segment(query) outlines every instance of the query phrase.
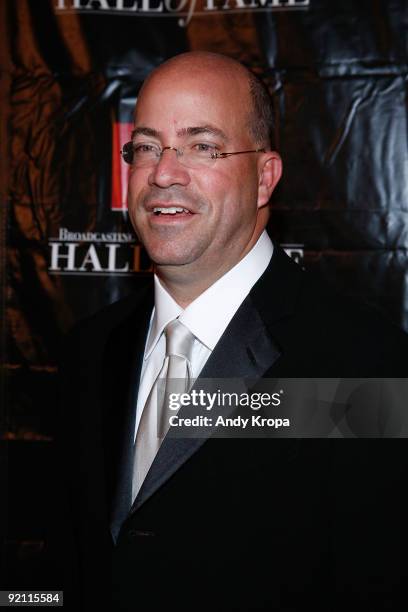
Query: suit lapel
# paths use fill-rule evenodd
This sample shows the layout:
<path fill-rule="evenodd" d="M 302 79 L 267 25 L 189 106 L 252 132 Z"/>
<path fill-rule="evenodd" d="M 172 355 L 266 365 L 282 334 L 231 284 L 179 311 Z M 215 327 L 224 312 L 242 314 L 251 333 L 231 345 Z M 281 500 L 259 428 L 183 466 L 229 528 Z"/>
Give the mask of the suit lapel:
<path fill-rule="evenodd" d="M 198 387 L 201 379 L 251 379 L 251 382 L 261 377 L 273 364 L 280 355 L 280 351 L 270 336 L 249 295 L 244 301 L 222 336 L 204 367 L 194 387 Z M 131 509 L 131 514 L 135 511 L 184 464 L 205 442 L 211 434 L 211 429 L 207 437 L 193 438 L 173 438 L 167 435 L 160 448 Z M 182 415 L 182 408 L 178 414 Z"/>
<path fill-rule="evenodd" d="M 105 470 L 107 482 L 108 498 L 111 502 L 110 513 L 110 523 L 112 535 L 115 541 L 121 524 L 128 513 L 131 503 L 131 472 L 133 461 L 133 443 L 138 389 L 147 332 L 154 301 L 153 287 L 150 286 L 143 291 L 136 303 L 131 306 L 130 312 L 126 312 L 117 326 L 110 335 L 104 352 L 101 401 L 105 407 L 104 427 Z"/>

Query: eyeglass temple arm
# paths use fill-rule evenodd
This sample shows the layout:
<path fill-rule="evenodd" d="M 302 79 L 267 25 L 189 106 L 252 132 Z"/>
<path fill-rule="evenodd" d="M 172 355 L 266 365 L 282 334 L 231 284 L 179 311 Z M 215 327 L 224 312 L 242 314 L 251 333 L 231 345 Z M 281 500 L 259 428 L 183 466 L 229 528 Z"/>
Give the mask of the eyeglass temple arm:
<path fill-rule="evenodd" d="M 235 152 L 225 152 L 211 154 L 213 158 L 221 158 L 234 155 L 246 153 L 251 153 L 266 152 L 266 148 L 260 148 L 262 149 L 251 150 L 247 150 Z"/>

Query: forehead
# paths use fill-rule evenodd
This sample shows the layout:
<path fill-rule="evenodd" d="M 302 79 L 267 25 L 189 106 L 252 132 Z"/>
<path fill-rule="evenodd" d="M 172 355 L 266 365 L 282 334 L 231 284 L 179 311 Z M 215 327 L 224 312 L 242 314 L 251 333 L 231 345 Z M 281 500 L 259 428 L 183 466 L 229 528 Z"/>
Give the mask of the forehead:
<path fill-rule="evenodd" d="M 230 138 L 235 138 L 245 134 L 247 125 L 249 104 L 249 88 L 246 79 L 241 76 L 225 71 L 218 74 L 214 71 L 204 70 L 197 70 L 189 73 L 171 70 L 154 76 L 143 87 L 136 106 L 135 115 L 135 128 L 139 125 L 147 126 L 162 132 L 182 133 L 183 129 L 193 126 L 209 124 L 219 128 Z"/>

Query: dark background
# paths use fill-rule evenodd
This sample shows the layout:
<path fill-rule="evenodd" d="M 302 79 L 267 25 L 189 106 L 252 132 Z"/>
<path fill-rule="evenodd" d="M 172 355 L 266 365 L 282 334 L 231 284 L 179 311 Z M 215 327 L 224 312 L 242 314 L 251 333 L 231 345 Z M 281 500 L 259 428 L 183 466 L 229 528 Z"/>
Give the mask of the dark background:
<path fill-rule="evenodd" d="M 269 7 L 233 10 L 234 2 L 218 2 L 219 10 L 205 13 L 206 2 L 198 1 L 189 24 L 179 22 L 188 18 L 170 10 L 178 5 L 166 3 L 161 14 L 114 10 L 116 2 L 81 0 L 82 10 L 68 10 L 74 0 L 2 0 L 0 4 L 0 87 L 1 307 L 0 352 L 2 361 L 0 431 L 1 490 L 2 588 L 45 588 L 53 583 L 52 565 L 47 554 L 50 500 L 56 478 L 52 454 L 56 417 L 57 360 L 62 336 L 76 321 L 140 287 L 150 273 L 145 254 L 125 273 L 96 270 L 92 257 L 80 272 L 80 264 L 92 243 L 101 262 L 109 242 L 78 239 L 78 263 L 73 271 L 51 270 L 51 245 L 63 227 L 72 232 L 114 232 L 132 234 L 126 210 L 122 205 L 125 177 L 120 178 L 119 140 L 127 131 L 136 95 L 146 74 L 168 57 L 187 50 L 208 50 L 224 53 L 241 61 L 264 78 L 274 99 L 277 119 L 275 139 L 284 163 L 284 176 L 273 197 L 270 234 L 305 267 L 317 271 L 342 293 L 371 304 L 398 325 L 408 330 L 408 183 L 406 90 L 407 68 L 406 40 L 407 4 L 404 0 L 338 0 L 282 1 L 278 11 Z M 117 268 L 135 260 L 136 238 L 119 245 L 120 259 Z"/>

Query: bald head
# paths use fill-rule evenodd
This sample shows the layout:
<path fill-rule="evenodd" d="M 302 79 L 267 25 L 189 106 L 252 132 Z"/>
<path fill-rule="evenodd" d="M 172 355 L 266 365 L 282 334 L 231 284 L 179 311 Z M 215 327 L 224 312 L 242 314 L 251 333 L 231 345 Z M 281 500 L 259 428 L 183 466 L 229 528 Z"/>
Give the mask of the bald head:
<path fill-rule="evenodd" d="M 239 62 L 229 57 L 215 53 L 198 51 L 184 53 L 171 58 L 152 71 L 146 80 L 139 94 L 139 99 L 153 81 L 165 82 L 170 80 L 177 83 L 183 75 L 189 75 L 211 88 L 216 89 L 231 101 L 231 112 L 235 111 L 233 102 L 246 111 L 245 122 L 241 129 L 247 130 L 256 146 L 271 149 L 274 145 L 274 115 L 272 101 L 267 88 L 257 76 Z"/>

